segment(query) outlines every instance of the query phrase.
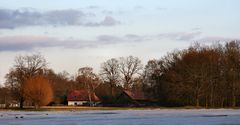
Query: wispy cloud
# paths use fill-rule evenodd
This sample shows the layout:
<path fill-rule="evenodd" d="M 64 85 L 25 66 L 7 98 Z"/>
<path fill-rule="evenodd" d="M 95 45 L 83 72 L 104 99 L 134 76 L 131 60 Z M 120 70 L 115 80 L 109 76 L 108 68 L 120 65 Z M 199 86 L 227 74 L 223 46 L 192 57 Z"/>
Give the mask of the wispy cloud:
<path fill-rule="evenodd" d="M 95 16 L 95 14 L 93 13 L 86 13 L 80 10 L 68 9 L 70 10 L 55 10 L 43 12 L 40 12 L 36 10 L 32 9 L 19 9 L 15 10 L 7 9 L 0 9 L 0 28 L 5 29 L 11 29 L 20 27 L 33 26 L 45 25 L 56 26 L 78 25 L 81 26 L 113 26 L 119 24 L 120 24 L 120 22 L 110 16 L 106 16 L 102 21 L 92 21 L 88 18 L 91 16 Z"/>
<path fill-rule="evenodd" d="M 203 37 L 197 40 L 199 42 L 223 42 L 235 40 L 240 40 L 239 38 L 230 38 L 226 37 L 214 36 L 205 36 L 207 37 Z"/>
<path fill-rule="evenodd" d="M 33 50 L 39 48 L 59 47 L 72 49 L 89 48 L 97 47 L 107 45 L 119 44 L 124 43 L 122 44 L 129 43 L 147 42 L 150 41 L 160 41 L 164 42 L 166 40 L 180 41 L 193 42 L 193 41 L 200 42 L 208 42 L 225 41 L 225 42 L 233 40 L 239 40 L 239 38 L 229 38 L 214 36 L 206 36 L 204 35 L 200 32 L 179 32 L 173 33 L 175 32 L 171 33 L 162 33 L 158 35 L 145 35 L 127 34 L 122 36 L 108 35 L 100 35 L 95 38 L 90 40 L 78 39 L 71 38 L 61 39 L 53 37 L 41 36 L 8 36 L 0 37 L 0 52 L 3 51 L 26 51 Z"/>
<path fill-rule="evenodd" d="M 120 22 L 116 20 L 112 17 L 110 16 L 106 16 L 103 21 L 99 22 L 89 22 L 83 25 L 88 26 L 112 26 L 120 24 Z"/>
<path fill-rule="evenodd" d="M 96 47 L 104 45 L 107 45 L 131 42 L 136 42 L 141 41 L 142 37 L 136 35 L 130 34 L 127 35 L 119 37 L 110 35 L 101 35 L 97 37 L 93 40 L 88 40 L 74 39 L 70 38 L 68 39 L 64 39 L 64 40 L 52 37 L 40 36 L 12 36 L 0 37 L 0 52 L 3 51 L 27 51 L 39 48 L 59 47 L 74 49 L 76 49 L 88 47 Z"/>
<path fill-rule="evenodd" d="M 62 43 L 56 43 L 56 39 L 54 38 L 39 36 L 7 36 L 5 37 L 0 37 L 0 51 L 14 51 L 27 50 L 31 50 L 32 48 L 39 47 L 49 47 L 61 44 Z M 53 42 L 50 42 L 51 41 Z"/>
<path fill-rule="evenodd" d="M 174 32 L 170 33 L 162 33 L 157 36 L 161 39 L 165 38 L 166 39 L 174 40 L 187 41 L 195 40 L 197 38 L 203 33 L 201 32 Z"/>
<path fill-rule="evenodd" d="M 196 31 L 188 32 L 174 32 L 166 33 L 162 33 L 157 36 L 156 37 L 161 40 L 162 39 L 167 39 L 177 41 L 195 42 L 215 42 L 222 41 L 227 42 L 233 40 L 239 40 L 239 38 L 222 37 L 220 36 L 205 35 L 205 34 L 199 31 L 201 29 L 197 28 L 196 27 Z"/>
<path fill-rule="evenodd" d="M 88 6 L 87 9 L 101 9 L 101 7 L 96 5 L 90 5 L 92 6 Z"/>
<path fill-rule="evenodd" d="M 166 10 L 167 10 L 167 8 L 161 7 L 157 7 L 156 10 L 161 10 L 159 11 Z"/>
<path fill-rule="evenodd" d="M 115 43 L 128 42 L 139 42 L 146 41 L 147 39 L 147 37 L 145 36 L 141 36 L 133 34 L 127 34 L 121 37 L 114 36 L 110 35 L 101 35 L 97 37 L 97 41 L 104 43 L 111 44 Z"/>
<path fill-rule="evenodd" d="M 198 31 L 202 29 L 198 27 L 193 28 L 190 30 L 194 31 Z"/>

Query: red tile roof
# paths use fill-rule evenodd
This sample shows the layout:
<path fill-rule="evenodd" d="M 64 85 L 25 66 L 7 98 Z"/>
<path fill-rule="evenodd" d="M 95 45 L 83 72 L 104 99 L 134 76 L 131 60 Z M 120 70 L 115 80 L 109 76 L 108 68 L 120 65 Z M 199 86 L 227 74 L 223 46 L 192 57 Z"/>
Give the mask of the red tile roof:
<path fill-rule="evenodd" d="M 70 101 L 89 101 L 88 91 L 84 90 L 73 90 L 75 91 L 71 91 L 68 95 L 67 100 Z M 96 102 L 101 100 L 94 94 L 96 93 L 91 93 L 91 101 Z"/>
<path fill-rule="evenodd" d="M 130 91 L 126 90 L 124 90 L 125 93 L 134 100 L 146 100 L 146 99 L 143 93 L 134 93 Z"/>

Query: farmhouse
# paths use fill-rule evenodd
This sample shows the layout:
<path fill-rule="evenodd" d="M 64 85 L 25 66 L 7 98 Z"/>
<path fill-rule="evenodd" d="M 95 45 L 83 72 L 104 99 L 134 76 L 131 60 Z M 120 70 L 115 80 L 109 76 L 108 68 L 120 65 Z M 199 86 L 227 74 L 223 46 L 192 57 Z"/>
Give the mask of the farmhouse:
<path fill-rule="evenodd" d="M 68 99 L 68 105 L 71 106 L 77 106 L 90 105 L 90 103 L 94 106 L 100 102 L 100 100 L 95 94 L 95 93 L 88 94 L 90 93 L 86 90 L 74 90 L 72 91 L 68 94 L 67 101 Z"/>

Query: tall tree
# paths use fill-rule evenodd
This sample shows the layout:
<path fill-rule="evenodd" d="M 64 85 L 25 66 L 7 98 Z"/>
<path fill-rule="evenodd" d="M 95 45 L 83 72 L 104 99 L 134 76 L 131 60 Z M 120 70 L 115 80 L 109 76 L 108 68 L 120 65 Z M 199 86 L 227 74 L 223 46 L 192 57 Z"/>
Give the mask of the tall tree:
<path fill-rule="evenodd" d="M 113 58 L 106 61 L 107 62 L 102 63 L 101 67 L 100 74 L 102 78 L 105 82 L 110 84 L 111 91 L 109 92 L 111 92 L 111 96 L 113 96 L 113 88 L 116 87 L 117 83 L 118 85 L 120 81 L 120 74 L 119 67 L 120 69 L 119 64 L 119 63 L 117 59 Z"/>
<path fill-rule="evenodd" d="M 164 91 L 153 91 L 152 87 L 153 88 L 156 87 L 157 83 L 161 80 L 159 79 L 162 73 L 161 69 L 160 68 L 161 61 L 160 63 L 159 61 L 154 59 L 155 60 L 149 60 L 146 65 L 144 69 L 143 76 L 143 90 L 149 99 L 153 99 L 155 97 L 153 96 L 161 95 L 161 96 L 164 94 L 158 94 L 156 93 L 162 92 Z M 163 100 L 163 97 L 159 97 L 159 99 Z"/>
<path fill-rule="evenodd" d="M 91 96 L 94 92 L 94 91 L 96 88 L 100 83 L 100 81 L 98 77 L 94 72 L 93 74 L 93 68 L 89 67 L 83 67 L 79 69 L 78 72 L 77 81 L 81 84 L 83 84 L 84 90 L 85 88 L 88 92 L 88 96 L 90 104 L 91 107 L 92 105 L 92 101 Z"/>
<path fill-rule="evenodd" d="M 133 83 L 134 78 L 138 76 L 139 75 L 141 70 L 142 70 L 143 65 L 141 63 L 140 59 L 136 57 L 130 56 L 127 57 L 123 57 L 119 58 L 119 63 L 120 71 L 122 75 L 123 84 L 125 89 L 130 89 Z"/>
<path fill-rule="evenodd" d="M 15 99 L 19 101 L 20 105 L 20 108 L 23 108 L 23 104 L 25 100 L 24 96 L 23 85 L 26 80 L 31 77 L 38 75 L 43 74 L 44 70 L 45 68 L 46 70 L 47 63 L 45 59 L 42 55 L 38 54 L 33 54 L 29 56 L 28 55 L 24 56 L 17 56 L 15 59 L 15 65 L 11 68 L 9 72 L 6 76 L 6 83 L 5 83 L 10 89 Z"/>

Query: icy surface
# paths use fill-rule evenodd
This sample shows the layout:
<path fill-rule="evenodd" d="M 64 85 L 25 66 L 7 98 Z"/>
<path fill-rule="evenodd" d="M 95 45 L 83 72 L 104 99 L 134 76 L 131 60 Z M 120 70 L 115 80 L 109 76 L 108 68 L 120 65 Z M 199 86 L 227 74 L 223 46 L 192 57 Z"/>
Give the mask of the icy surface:
<path fill-rule="evenodd" d="M 165 109 L 161 110 L 130 110 L 96 111 L 67 111 L 45 112 L 0 112 L 0 125 L 240 125 L 240 110 L 221 109 L 209 110 L 168 110 Z"/>

